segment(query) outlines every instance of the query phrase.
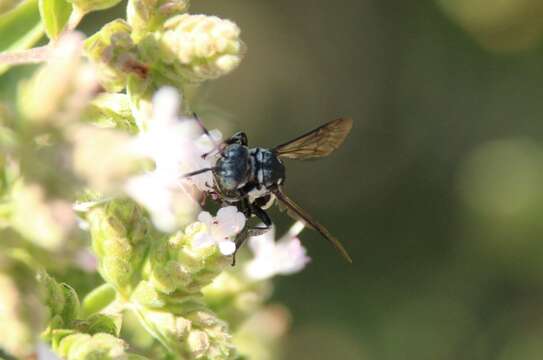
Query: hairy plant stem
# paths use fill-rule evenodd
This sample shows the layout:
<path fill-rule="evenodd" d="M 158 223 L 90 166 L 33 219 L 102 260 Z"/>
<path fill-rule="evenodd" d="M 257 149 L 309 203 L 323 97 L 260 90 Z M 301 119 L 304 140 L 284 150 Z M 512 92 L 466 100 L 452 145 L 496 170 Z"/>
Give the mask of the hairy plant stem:
<path fill-rule="evenodd" d="M 38 47 L 26 50 L 10 52 L 6 52 L 0 53 L 0 64 L 11 65 L 31 64 L 36 63 L 46 62 L 49 58 L 51 48 L 48 44 L 44 46 Z"/>
<path fill-rule="evenodd" d="M 74 8 L 68 20 L 67 26 L 65 31 L 67 32 L 75 30 L 77 26 L 78 26 L 82 19 L 85 15 L 85 13 L 81 11 Z"/>
<path fill-rule="evenodd" d="M 47 61 L 50 57 L 53 40 L 51 43 L 43 46 L 20 51 L 6 52 L 0 53 L 0 64 L 11 65 L 33 64 Z M 75 30 L 86 13 L 74 9 L 71 14 L 64 32 L 66 33 Z"/>

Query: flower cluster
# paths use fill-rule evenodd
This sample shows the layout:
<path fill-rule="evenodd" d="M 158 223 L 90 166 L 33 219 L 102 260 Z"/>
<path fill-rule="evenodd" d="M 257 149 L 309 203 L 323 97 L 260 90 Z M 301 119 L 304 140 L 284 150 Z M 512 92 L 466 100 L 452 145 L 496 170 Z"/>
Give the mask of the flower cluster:
<path fill-rule="evenodd" d="M 188 14 L 189 0 L 128 0 L 127 19 L 115 19 L 87 39 L 73 30 L 84 14 L 113 6 L 118 0 L 76 0 L 50 7 L 39 5 L 43 28 L 52 40 L 46 47 L 30 50 L 33 61 L 44 55 L 47 62 L 20 84 L 17 104 L 0 104 L 0 327 L 11 330 L 0 338 L 0 356 L 81 359 L 211 359 L 274 358 L 277 345 L 288 326 L 288 313 L 283 307 L 266 305 L 272 290 L 271 277 L 300 271 L 309 260 L 297 237 L 304 225 L 297 223 L 276 243 L 274 230 L 249 239 L 249 248 L 236 249 L 248 232 L 249 220 L 234 206 L 222 206 L 218 210 L 202 209 L 203 200 L 215 187 L 211 171 L 185 178 L 187 173 L 214 166 L 222 136 L 218 130 L 206 131 L 191 111 L 190 96 L 202 82 L 228 74 L 241 62 L 245 49 L 236 23 L 212 16 Z M 232 268 L 232 257 L 239 250 L 238 263 Z"/>

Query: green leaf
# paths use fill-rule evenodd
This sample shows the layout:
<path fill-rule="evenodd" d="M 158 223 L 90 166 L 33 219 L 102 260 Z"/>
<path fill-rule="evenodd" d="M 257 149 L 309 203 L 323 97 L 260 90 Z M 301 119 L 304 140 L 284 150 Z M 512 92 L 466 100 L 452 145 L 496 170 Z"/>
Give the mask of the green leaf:
<path fill-rule="evenodd" d="M 29 48 L 39 41 L 43 34 L 43 26 L 40 17 L 38 7 L 38 0 L 26 0 L 16 8 L 0 16 L 0 52 L 24 50 Z M 9 69 L 9 65 L 0 64 L 0 75 Z"/>
<path fill-rule="evenodd" d="M 39 0 L 39 10 L 45 29 L 47 36 L 51 39 L 56 39 L 61 34 L 65 27 L 72 11 L 72 5 L 64 0 Z"/>

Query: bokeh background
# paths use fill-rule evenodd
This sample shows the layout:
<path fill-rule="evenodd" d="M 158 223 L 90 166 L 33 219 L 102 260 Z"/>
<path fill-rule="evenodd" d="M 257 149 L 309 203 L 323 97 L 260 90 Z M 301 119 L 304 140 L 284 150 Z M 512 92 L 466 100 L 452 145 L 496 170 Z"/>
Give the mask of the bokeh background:
<path fill-rule="evenodd" d="M 355 263 L 349 266 L 314 231 L 301 234 L 313 260 L 303 273 L 279 279 L 273 301 L 286 303 L 292 314 L 292 328 L 285 342 L 286 359 L 400 360 L 461 359 L 537 360 L 543 357 L 543 3 L 539 0 L 427 0 L 413 1 L 379 0 L 244 1 L 193 0 L 192 12 L 214 14 L 234 20 L 241 28 L 249 51 L 243 63 L 233 74 L 212 83 L 202 91 L 198 111 L 209 127 L 219 127 L 226 134 L 242 129 L 248 133 L 251 144 L 265 146 L 278 144 L 338 116 L 351 116 L 356 124 L 344 147 L 328 158 L 311 162 L 289 162 L 286 188 L 291 196 L 336 234 L 350 251 Z M 90 34 L 101 24 L 122 14 L 124 5 L 87 17 L 81 28 Z M 19 68 L 5 75 L 0 82 L 0 96 L 12 97 L 14 81 L 32 68 Z M 273 216 L 281 230 L 291 224 L 286 215 L 274 209 Z"/>

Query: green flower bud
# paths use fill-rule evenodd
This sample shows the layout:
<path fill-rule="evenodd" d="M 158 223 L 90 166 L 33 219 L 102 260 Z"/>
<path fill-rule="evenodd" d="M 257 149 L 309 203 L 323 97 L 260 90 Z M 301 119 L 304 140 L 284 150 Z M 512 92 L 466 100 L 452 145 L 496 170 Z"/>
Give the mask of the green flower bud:
<path fill-rule="evenodd" d="M 207 231 L 205 224 L 197 222 L 187 227 L 185 231 L 153 241 L 143 275 L 147 280 L 141 281 L 133 293 L 130 301 L 134 306 L 144 327 L 171 352 L 187 359 L 205 358 L 214 359 L 229 359 L 235 355 L 227 325 L 221 320 L 204 304 L 201 292 L 202 287 L 208 284 L 230 264 L 230 259 L 222 255 L 216 246 L 197 247 L 196 240 L 201 233 Z"/>
<path fill-rule="evenodd" d="M 128 0 L 127 15 L 128 23 L 133 27 L 133 39 L 137 42 L 147 33 L 158 30 L 165 20 L 172 16 L 181 14 L 188 9 L 190 1 L 188 0 Z"/>
<path fill-rule="evenodd" d="M 38 280 L 45 291 L 44 303 L 45 303 L 49 310 L 49 325 L 47 329 L 44 333 L 46 337 L 50 338 L 55 329 L 62 329 L 71 328 L 79 315 L 80 307 L 79 299 L 75 290 L 65 283 L 59 283 L 46 273 L 42 271 L 38 275 Z"/>
<path fill-rule="evenodd" d="M 111 284 L 123 295 L 127 297 L 139 280 L 138 276 L 140 268 L 145 257 L 147 247 L 150 242 L 150 225 L 141 208 L 131 201 L 127 200 L 114 200 L 103 206 L 96 206 L 88 212 L 87 217 L 90 227 L 93 248 L 99 260 L 99 270 L 104 279 Z"/>
<path fill-rule="evenodd" d="M 116 316 L 110 316 L 103 314 L 94 314 L 85 320 L 78 321 L 75 327 L 78 331 L 84 333 L 92 335 L 99 333 L 105 333 L 113 335 L 118 336 L 120 332 L 121 322 L 122 319 L 120 315 Z"/>
<path fill-rule="evenodd" d="M 105 360 L 146 359 L 138 355 L 127 353 L 128 344 L 122 340 L 110 334 L 100 333 L 93 335 L 75 332 L 62 338 L 57 344 L 53 344 L 53 350 L 62 358 L 68 360 L 92 360 L 96 359 Z"/>
<path fill-rule="evenodd" d="M 202 357 L 213 359 L 224 359 L 235 358 L 235 351 L 232 342 L 231 336 L 228 332 L 228 328 L 225 322 L 219 319 L 215 314 L 208 310 L 199 310 L 187 315 L 187 317 L 192 323 L 193 331 L 189 334 L 187 344 L 187 349 L 191 354 L 197 358 Z"/>
<path fill-rule="evenodd" d="M 142 53 L 155 60 L 157 71 L 167 78 L 183 81 L 198 82 L 217 78 L 230 72 L 236 68 L 241 61 L 245 51 L 245 47 L 239 36 L 241 31 L 235 23 L 212 16 L 183 14 L 170 18 L 165 22 L 161 31 L 157 32 L 143 40 L 139 47 Z"/>
<path fill-rule="evenodd" d="M 125 88 L 127 80 L 129 74 L 134 74 L 144 78 L 147 73 L 147 67 L 138 60 L 136 49 L 131 37 L 131 27 L 123 20 L 117 19 L 107 24 L 99 31 L 85 41 L 84 46 L 85 52 L 88 58 L 98 67 L 99 81 L 109 92 L 118 92 Z"/>

